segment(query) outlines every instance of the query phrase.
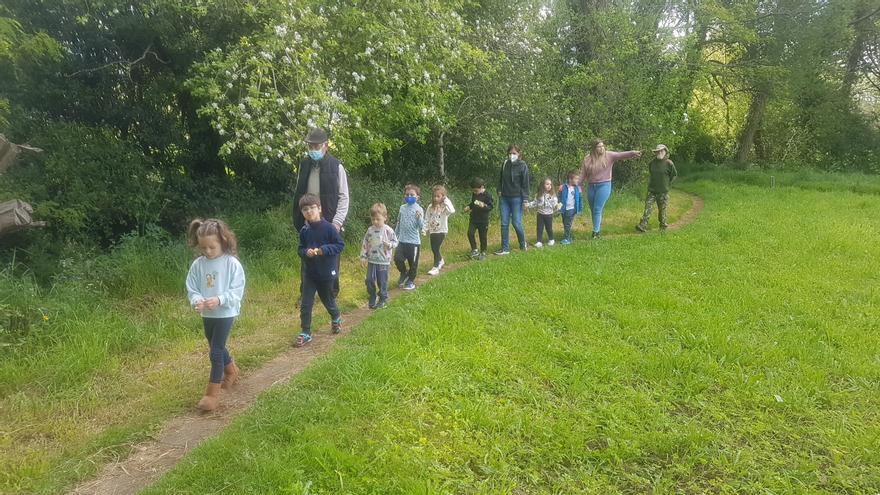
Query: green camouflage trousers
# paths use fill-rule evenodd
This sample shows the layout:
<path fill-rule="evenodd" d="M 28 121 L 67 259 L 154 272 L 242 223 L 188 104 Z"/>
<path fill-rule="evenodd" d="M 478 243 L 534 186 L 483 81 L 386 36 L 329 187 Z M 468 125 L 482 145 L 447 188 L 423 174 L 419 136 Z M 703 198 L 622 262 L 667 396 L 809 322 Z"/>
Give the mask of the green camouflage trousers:
<path fill-rule="evenodd" d="M 648 192 L 646 199 L 644 213 L 639 224 L 640 230 L 646 230 L 647 228 L 649 219 L 652 213 L 654 203 L 656 202 L 658 206 L 658 210 L 659 224 L 661 229 L 667 229 L 667 209 L 669 198 L 669 193 L 664 193 L 660 194 Z"/>

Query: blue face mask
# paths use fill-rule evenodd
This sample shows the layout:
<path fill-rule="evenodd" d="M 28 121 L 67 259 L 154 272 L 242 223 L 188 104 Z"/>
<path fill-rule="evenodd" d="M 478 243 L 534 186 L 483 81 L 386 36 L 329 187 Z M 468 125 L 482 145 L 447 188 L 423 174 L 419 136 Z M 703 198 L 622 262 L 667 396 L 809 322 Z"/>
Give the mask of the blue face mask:
<path fill-rule="evenodd" d="M 406 196 L 405 198 L 405 202 L 410 205 L 412 205 L 416 203 L 417 199 L 417 197 L 413 196 Z"/>
<path fill-rule="evenodd" d="M 315 161 L 319 161 L 323 158 L 324 154 L 322 150 L 309 150 L 308 153 L 309 157 L 313 159 Z"/>

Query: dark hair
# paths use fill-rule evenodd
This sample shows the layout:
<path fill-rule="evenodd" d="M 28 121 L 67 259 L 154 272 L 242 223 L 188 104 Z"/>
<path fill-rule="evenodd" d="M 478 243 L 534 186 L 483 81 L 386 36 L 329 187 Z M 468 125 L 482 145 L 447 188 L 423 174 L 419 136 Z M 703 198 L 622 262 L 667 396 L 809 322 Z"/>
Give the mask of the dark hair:
<path fill-rule="evenodd" d="M 508 153 L 515 150 L 518 154 L 522 152 L 521 151 L 519 145 L 515 144 L 510 144 L 507 150 Z"/>
<path fill-rule="evenodd" d="M 476 177 L 471 180 L 470 185 L 472 189 L 476 188 L 485 187 L 485 180 L 479 177 Z"/>
<path fill-rule="evenodd" d="M 220 241 L 223 252 L 235 256 L 237 255 L 237 238 L 225 222 L 216 218 L 202 219 L 197 218 L 191 221 L 187 230 L 187 243 L 192 248 L 197 248 L 199 238 L 207 236 L 216 235 Z"/>
<path fill-rule="evenodd" d="M 405 193 L 410 190 L 415 192 L 416 196 L 420 196 L 420 187 L 414 184 L 410 183 L 405 185 L 404 190 Z"/>
<path fill-rule="evenodd" d="M 537 193 L 539 195 L 541 195 L 545 193 L 544 186 L 545 182 L 549 180 L 551 183 L 551 193 L 553 190 L 553 181 L 551 177 L 547 176 L 546 175 L 539 183 Z"/>
<path fill-rule="evenodd" d="M 566 175 L 567 179 L 570 180 L 574 177 L 580 174 L 578 170 L 571 169 L 573 170 L 569 170 Z"/>
<path fill-rule="evenodd" d="M 301 211 L 304 207 L 316 205 L 320 207 L 320 199 L 317 195 L 309 193 L 305 193 L 299 200 L 298 205 Z"/>

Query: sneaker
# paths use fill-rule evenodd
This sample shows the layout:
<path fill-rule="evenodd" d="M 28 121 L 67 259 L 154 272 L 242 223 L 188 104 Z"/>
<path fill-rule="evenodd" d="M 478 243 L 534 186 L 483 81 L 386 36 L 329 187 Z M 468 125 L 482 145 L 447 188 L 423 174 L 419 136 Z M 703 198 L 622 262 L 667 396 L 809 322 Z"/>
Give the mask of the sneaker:
<path fill-rule="evenodd" d="M 488 257 L 487 256 L 485 252 L 481 252 L 479 255 L 478 260 L 484 260 Z"/>
<path fill-rule="evenodd" d="M 341 332 L 342 328 L 341 324 L 342 324 L 343 319 L 340 317 L 331 322 L 331 330 L 333 334 L 337 334 Z"/>
<path fill-rule="evenodd" d="M 571 243 L 571 241 L 567 239 L 563 239 L 560 243 L 562 245 L 570 245 Z"/>
<path fill-rule="evenodd" d="M 474 249 L 473 249 L 470 254 L 470 257 L 473 259 L 477 258 L 479 255 L 480 254 L 478 250 Z"/>
<path fill-rule="evenodd" d="M 385 300 L 381 300 L 383 301 L 379 301 L 375 306 L 374 309 L 383 309 L 387 307 L 387 303 Z"/>
<path fill-rule="evenodd" d="M 599 239 L 600 237 L 600 233 L 596 231 L 595 230 L 592 234 L 591 239 Z"/>
<path fill-rule="evenodd" d="M 406 284 L 401 288 L 404 290 L 413 290 L 417 287 L 416 286 L 413 281 L 409 281 L 409 279 Z"/>
<path fill-rule="evenodd" d="M 294 338 L 293 345 L 295 347 L 301 347 L 307 344 L 312 341 L 312 336 L 305 330 Z"/>
<path fill-rule="evenodd" d="M 641 224 L 638 224 L 635 228 L 636 231 L 641 232 L 643 233 L 647 231 L 647 228 Z"/>
<path fill-rule="evenodd" d="M 493 254 L 501 256 L 510 254 L 510 251 L 507 249 L 505 249 L 501 248 Z"/>
<path fill-rule="evenodd" d="M 521 251 L 526 251 L 528 250 L 528 246 L 524 244 L 525 245 L 521 245 L 520 248 Z"/>
<path fill-rule="evenodd" d="M 371 309 L 375 309 L 377 305 L 378 304 L 374 303 L 370 302 L 369 304 L 368 302 L 368 308 Z"/>
<path fill-rule="evenodd" d="M 542 248 L 543 246 L 542 242 L 538 241 L 540 242 L 536 242 L 534 246 L 537 248 Z"/>
<path fill-rule="evenodd" d="M 398 282 L 398 286 L 399 288 L 403 288 L 408 280 L 408 278 L 406 274 L 401 274 Z"/>
<path fill-rule="evenodd" d="M 445 260 L 441 258 L 441 259 L 437 267 L 436 267 L 438 271 L 445 265 Z"/>
<path fill-rule="evenodd" d="M 555 244 L 555 240 L 551 239 L 552 240 L 549 240 L 547 245 L 550 246 L 554 246 Z"/>
<path fill-rule="evenodd" d="M 429 275 L 434 276 L 438 275 L 440 270 L 439 271 L 439 267 L 432 267 L 428 272 Z"/>

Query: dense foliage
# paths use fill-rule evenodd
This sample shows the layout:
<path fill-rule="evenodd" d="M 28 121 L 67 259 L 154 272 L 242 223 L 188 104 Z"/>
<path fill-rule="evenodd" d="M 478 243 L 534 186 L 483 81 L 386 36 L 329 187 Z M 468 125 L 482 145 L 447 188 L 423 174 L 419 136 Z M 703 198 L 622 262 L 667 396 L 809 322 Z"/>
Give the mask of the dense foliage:
<path fill-rule="evenodd" d="M 133 3 L 69 0 L 6 0 L 0 10 L 0 131 L 14 140 L 44 147 L 46 154 L 11 171 L 0 187 L 0 199 L 29 199 L 50 223 L 49 239 L 109 245 L 124 235 L 154 225 L 176 232 L 192 215 L 243 210 L 258 211 L 284 201 L 303 147 L 300 139 L 311 124 L 330 128 L 333 150 L 352 169 L 380 179 L 464 182 L 475 175 L 493 178 L 508 143 L 519 142 L 535 173 L 559 177 L 578 164 L 587 141 L 601 135 L 615 149 L 644 149 L 660 141 L 672 147 L 674 159 L 877 172 L 880 135 L 876 126 L 880 70 L 878 12 L 870 0 L 844 2 L 687 0 L 669 1 L 554 0 L 413 1 L 253 0 L 249 2 L 157 0 Z M 622 164 L 616 175 L 621 182 L 639 179 L 644 165 L 635 161 Z"/>

